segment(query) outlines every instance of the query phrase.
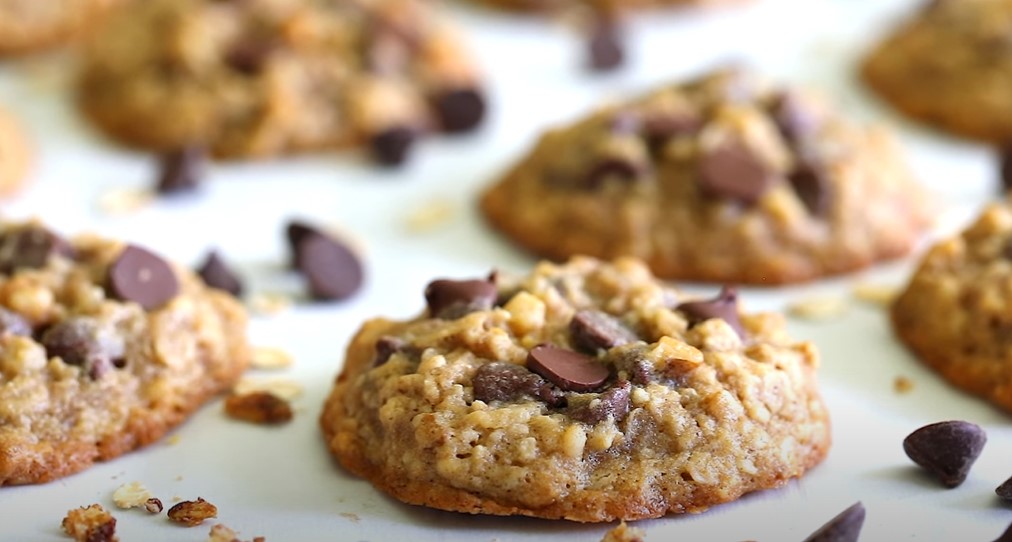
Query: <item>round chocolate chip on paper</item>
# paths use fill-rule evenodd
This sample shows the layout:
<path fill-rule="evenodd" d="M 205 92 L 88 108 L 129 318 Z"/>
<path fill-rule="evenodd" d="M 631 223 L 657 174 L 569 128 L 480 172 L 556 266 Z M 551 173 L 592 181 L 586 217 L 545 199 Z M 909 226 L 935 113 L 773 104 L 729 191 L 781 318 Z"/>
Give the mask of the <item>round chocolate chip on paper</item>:
<path fill-rule="evenodd" d="M 740 320 L 737 304 L 737 291 L 734 287 L 724 286 L 716 298 L 709 300 L 687 302 L 679 304 L 675 309 L 685 313 L 688 318 L 690 325 L 695 325 L 706 320 L 717 318 L 724 320 L 734 329 L 741 338 L 745 338 L 745 332 Z"/>
<path fill-rule="evenodd" d="M 156 188 L 157 193 L 165 195 L 196 191 L 203 177 L 206 158 L 204 147 L 194 145 L 190 145 L 165 154 L 161 160 L 161 171 Z"/>
<path fill-rule="evenodd" d="M 709 197 L 740 202 L 747 205 L 755 204 L 775 183 L 778 178 L 762 159 L 740 141 L 728 141 L 702 154 L 698 168 L 699 186 L 703 193 Z"/>
<path fill-rule="evenodd" d="M 327 301 L 346 299 L 358 291 L 362 284 L 364 275 L 362 265 L 355 253 L 349 247 L 331 237 L 318 232 L 303 236 L 296 247 L 296 261 L 299 269 L 306 277 L 310 294 L 314 299 Z"/>
<path fill-rule="evenodd" d="M 565 391 L 587 392 L 594 391 L 604 384 L 610 375 L 610 371 L 608 367 L 592 358 L 577 352 L 546 344 L 541 344 L 532 348 L 528 355 L 527 365 L 530 370 L 542 376 L 560 388 Z"/>
<path fill-rule="evenodd" d="M 220 255 L 216 250 L 212 250 L 208 254 L 203 264 L 198 268 L 197 272 L 207 285 L 227 292 L 234 296 L 239 297 L 243 291 L 243 285 L 241 280 L 237 274 L 228 266 Z"/>
<path fill-rule="evenodd" d="M 385 166 L 398 166 L 405 162 L 416 138 L 416 133 L 414 129 L 404 126 L 395 126 L 386 129 L 373 136 L 371 143 L 372 154 L 375 161 L 379 164 Z"/>
<path fill-rule="evenodd" d="M 903 442 L 903 448 L 910 459 L 936 477 L 948 488 L 953 488 L 964 482 L 973 464 L 979 456 L 987 440 L 985 431 L 979 426 L 969 422 L 956 420 L 935 423 L 919 428 L 906 437 Z"/>
<path fill-rule="evenodd" d="M 454 319 L 475 311 L 487 310 L 493 307 L 498 297 L 498 289 L 494 281 L 486 280 L 458 280 L 438 279 L 429 283 L 425 290 L 425 297 L 431 317 L 446 319 Z"/>
<path fill-rule="evenodd" d="M 164 260 L 152 252 L 135 245 L 127 245 L 108 269 L 107 283 L 112 295 L 117 299 L 136 302 L 147 311 L 159 308 L 176 296 L 179 291 L 179 283 L 171 266 Z"/>
<path fill-rule="evenodd" d="M 288 223 L 286 227 L 286 236 L 291 255 L 290 266 L 294 269 L 299 269 L 300 267 L 298 260 L 298 245 L 307 237 L 314 234 L 325 235 L 322 231 L 314 226 L 302 221 L 294 220 Z"/>
<path fill-rule="evenodd" d="M 485 115 L 486 107 L 485 98 L 479 90 L 471 88 L 463 88 L 444 91 L 436 96 L 433 100 L 433 104 L 440 123 L 444 131 L 450 133 L 456 133 L 469 131 L 477 127 Z"/>
<path fill-rule="evenodd" d="M 803 541 L 806 542 L 857 542 L 865 519 L 865 509 L 861 502 L 857 502 L 836 516 Z"/>
<path fill-rule="evenodd" d="M 598 20 L 590 30 L 587 45 L 587 65 L 590 70 L 598 72 L 604 72 L 613 70 L 621 66 L 625 60 L 624 41 L 618 26 L 614 21 L 606 20 Z"/>

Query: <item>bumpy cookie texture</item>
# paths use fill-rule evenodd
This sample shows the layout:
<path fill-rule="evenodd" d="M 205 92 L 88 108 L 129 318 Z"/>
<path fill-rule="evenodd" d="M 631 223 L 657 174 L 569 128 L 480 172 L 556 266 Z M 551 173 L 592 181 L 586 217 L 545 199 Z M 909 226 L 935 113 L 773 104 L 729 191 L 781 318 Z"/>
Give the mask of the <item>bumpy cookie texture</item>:
<path fill-rule="evenodd" d="M 300 151 L 359 146 L 369 147 L 378 162 L 391 165 L 403 162 L 414 139 L 428 132 L 462 132 L 474 128 L 481 120 L 486 106 L 478 75 L 466 48 L 453 32 L 436 21 L 429 5 L 421 0 L 252 0 L 233 2 L 206 0 L 152 0 L 134 3 L 114 16 L 88 47 L 78 97 L 85 113 L 111 136 L 128 144 L 160 150 L 178 149 L 192 143 L 205 144 L 217 157 L 259 157 Z"/>
<path fill-rule="evenodd" d="M 122 0 L 0 0 L 0 56 L 29 53 L 64 43 L 78 36 L 89 29 L 113 7 Z"/>
<path fill-rule="evenodd" d="M 365 323 L 348 348 L 345 364 L 320 418 L 330 449 L 344 467 L 404 502 L 466 513 L 533 516 L 591 522 L 657 517 L 670 513 L 697 512 L 752 491 L 780 486 L 820 462 L 830 445 L 829 419 L 816 385 L 817 352 L 812 345 L 787 338 L 782 317 L 772 314 L 734 314 L 743 336 L 724 318 L 693 320 L 678 308 L 686 298 L 655 279 L 641 262 L 622 258 L 610 264 L 581 256 L 562 266 L 543 262 L 519 282 L 496 277 L 499 296 L 492 301 L 472 286 L 457 289 L 461 303 L 436 305 L 409 322 L 375 319 Z"/>
<path fill-rule="evenodd" d="M 862 74 L 866 83 L 890 104 L 909 116 L 943 130 L 966 137 L 1004 144 L 1012 140 L 1012 101 L 1007 92 L 1012 80 L 1012 0 L 938 0 L 924 3 L 920 10 L 871 51 L 862 65 Z"/>
<path fill-rule="evenodd" d="M 1012 301 L 1012 203 L 1005 202 L 988 206 L 972 225 L 958 236 L 941 241 L 927 252 L 906 288 L 893 303 L 891 310 L 893 330 L 921 361 L 938 372 L 953 385 L 990 401 L 1003 409 L 1012 411 L 1012 316 L 1008 309 Z"/>
<path fill-rule="evenodd" d="M 108 460 L 155 441 L 177 425 L 214 394 L 234 384 L 246 366 L 249 355 L 245 335 L 246 316 L 241 306 L 227 293 L 207 287 L 188 270 L 168 263 L 143 248 L 90 236 L 66 241 L 37 223 L 0 224 L 0 486 L 45 482 L 80 471 L 97 461 Z"/>
<path fill-rule="evenodd" d="M 772 87 L 742 69 L 719 70 L 687 83 L 665 87 L 633 101 L 603 108 L 584 120 L 546 133 L 533 150 L 484 193 L 480 206 L 491 224 L 522 246 L 541 255 L 560 260 L 579 254 L 608 258 L 626 255 L 644 259 L 656 274 L 668 278 L 755 284 L 791 283 L 849 271 L 905 254 L 929 222 L 931 200 L 911 177 L 891 136 L 880 128 L 858 128 L 837 117 L 814 97 L 794 89 Z"/>
<path fill-rule="evenodd" d="M 586 6 L 599 9 L 620 8 L 624 9 L 633 8 L 669 6 L 704 6 L 742 2 L 747 0 L 471 0 L 472 2 L 503 9 L 534 12 L 549 12 L 563 10 L 575 7 Z"/>
<path fill-rule="evenodd" d="M 9 195 L 20 188 L 24 180 L 33 155 L 31 147 L 19 123 L 8 113 L 0 108 L 0 196 Z"/>

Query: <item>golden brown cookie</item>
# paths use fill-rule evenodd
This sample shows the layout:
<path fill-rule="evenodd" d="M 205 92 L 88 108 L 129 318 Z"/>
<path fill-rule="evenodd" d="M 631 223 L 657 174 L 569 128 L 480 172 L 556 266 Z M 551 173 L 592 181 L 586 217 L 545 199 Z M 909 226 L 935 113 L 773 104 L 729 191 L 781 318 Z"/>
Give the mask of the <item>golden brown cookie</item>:
<path fill-rule="evenodd" d="M 818 356 L 813 344 L 789 339 L 779 314 L 739 314 L 734 292 L 726 289 L 715 299 L 695 300 L 657 281 L 643 264 L 630 258 L 609 263 L 577 257 L 564 265 L 540 263 L 528 277 L 515 281 L 498 274 L 489 279 L 433 281 L 426 290 L 427 311 L 407 322 L 376 318 L 365 323 L 350 344 L 342 371 L 319 419 L 331 451 L 345 468 L 406 503 L 475 514 L 522 515 L 590 522 L 657 517 L 670 513 L 698 512 L 753 491 L 777 487 L 819 463 L 830 447 L 830 419 L 816 387 Z"/>
<path fill-rule="evenodd" d="M 121 2 L 118 0 L 0 0 L 0 57 L 10 55 L 25 54 L 66 42 L 92 27 L 112 7 Z"/>
<path fill-rule="evenodd" d="M 405 160 L 414 142 L 424 134 L 436 132 L 458 133 L 474 129 L 483 118 L 486 104 L 477 70 L 467 48 L 455 33 L 438 21 L 430 5 L 423 0 L 331 1 L 321 0 L 249 0 L 235 3 L 209 0 L 151 0 L 135 3 L 113 16 L 87 48 L 78 101 L 86 114 L 106 133 L 126 144 L 163 151 L 198 144 L 208 146 L 215 156 L 230 158 L 262 157 L 303 151 L 365 146 L 381 164 L 394 165 Z"/>
<path fill-rule="evenodd" d="M 1006 410 L 1012 411 L 1012 316 L 1008 308 L 1012 302 L 1012 205 L 1008 201 L 988 206 L 974 224 L 958 236 L 939 242 L 925 255 L 906 288 L 895 301 L 891 310 L 893 328 L 897 335 L 922 362 L 935 370 L 953 385 L 985 399 Z"/>
<path fill-rule="evenodd" d="M 246 315 L 238 302 L 224 292 L 207 287 L 188 270 L 172 265 L 144 248 L 90 236 L 67 242 L 38 223 L 0 224 L 0 486 L 46 482 L 83 470 L 97 461 L 105 461 L 151 443 L 182 422 L 213 395 L 232 385 L 245 369 L 249 355 L 245 335 Z"/>
<path fill-rule="evenodd" d="M 1012 84 L 1012 5 L 1011 0 L 934 0 L 923 4 L 919 11 L 904 22 L 870 52 L 860 68 L 864 81 L 888 103 L 910 117 L 956 135 L 1003 144 L 1012 141 L 1012 100 L 1008 97 Z"/>
<path fill-rule="evenodd" d="M 810 95 L 794 88 L 773 86 L 742 70 L 721 70 L 682 84 L 670 85 L 633 100 L 600 109 L 577 123 L 548 131 L 526 155 L 485 191 L 479 204 L 490 224 L 527 250 L 559 261 L 579 253 L 608 259 L 626 254 L 645 260 L 655 273 L 665 278 L 770 285 L 802 281 L 859 269 L 875 262 L 905 255 L 926 227 L 932 209 L 923 188 L 912 178 L 892 137 L 880 127 L 861 128 L 844 121 Z"/>
<path fill-rule="evenodd" d="M 33 155 L 31 147 L 19 123 L 8 113 L 0 108 L 0 196 L 7 196 L 17 191 L 23 184 Z"/>
<path fill-rule="evenodd" d="M 746 0 L 469 0 L 473 2 L 502 9 L 531 12 L 552 12 L 575 7 L 588 6 L 594 8 L 604 7 L 605 9 L 616 8 L 622 9 L 667 6 L 704 6 L 742 2 Z"/>

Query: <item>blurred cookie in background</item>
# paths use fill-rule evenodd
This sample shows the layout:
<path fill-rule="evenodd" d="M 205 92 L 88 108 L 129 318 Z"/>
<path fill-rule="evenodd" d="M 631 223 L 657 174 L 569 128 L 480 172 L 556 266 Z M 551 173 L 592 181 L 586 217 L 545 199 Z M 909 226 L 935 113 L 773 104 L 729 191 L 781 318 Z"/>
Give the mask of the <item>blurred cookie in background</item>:
<path fill-rule="evenodd" d="M 24 182 L 32 157 L 32 149 L 27 137 L 20 125 L 11 115 L 0 108 L 0 196 L 10 195 L 18 190 Z"/>
<path fill-rule="evenodd" d="M 95 26 L 100 18 L 113 6 L 123 2 L 119 0 L 0 0 L 0 57 L 26 54 L 62 44 L 77 37 Z"/>

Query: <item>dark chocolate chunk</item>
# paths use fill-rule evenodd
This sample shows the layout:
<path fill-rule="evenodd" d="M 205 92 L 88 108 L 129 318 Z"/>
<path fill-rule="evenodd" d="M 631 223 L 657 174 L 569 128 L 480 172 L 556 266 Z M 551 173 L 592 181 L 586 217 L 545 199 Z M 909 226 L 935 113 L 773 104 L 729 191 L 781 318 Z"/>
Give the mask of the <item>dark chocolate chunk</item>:
<path fill-rule="evenodd" d="M 696 134 L 702 127 L 705 121 L 698 115 L 687 111 L 683 112 L 650 115 L 643 121 L 646 140 L 651 150 L 656 154 L 668 140 L 676 137 Z"/>
<path fill-rule="evenodd" d="M 627 328 L 616 318 L 602 311 L 587 309 L 576 312 L 570 323 L 570 331 L 574 344 L 582 349 L 595 352 L 599 349 L 607 349 L 626 344 L 638 340 L 637 336 Z"/>
<path fill-rule="evenodd" d="M 434 97 L 433 103 L 438 118 L 442 127 L 445 132 L 454 133 L 469 131 L 477 127 L 485 115 L 486 107 L 485 98 L 479 90 L 471 88 L 446 90 Z"/>
<path fill-rule="evenodd" d="M 865 519 L 865 509 L 861 502 L 857 502 L 832 519 L 808 537 L 804 542 L 857 542 Z"/>
<path fill-rule="evenodd" d="M 190 145 L 163 155 L 161 162 L 161 170 L 156 189 L 159 194 L 167 195 L 191 192 L 197 189 L 204 175 L 204 168 L 206 159 L 204 147 L 194 145 Z"/>
<path fill-rule="evenodd" d="M 568 413 L 571 417 L 579 421 L 590 424 L 595 424 L 605 420 L 610 417 L 617 423 L 623 420 L 629 413 L 631 403 L 630 399 L 631 387 L 629 381 L 621 381 L 616 384 L 589 401 L 570 406 Z"/>
<path fill-rule="evenodd" d="M 168 263 L 157 255 L 139 246 L 127 245 L 108 269 L 107 284 L 111 294 L 117 299 L 136 302 L 147 311 L 159 308 L 176 296 L 179 291 L 179 284 L 174 271 Z"/>
<path fill-rule="evenodd" d="M 587 44 L 587 65 L 590 70 L 598 72 L 610 71 L 619 67 L 625 62 L 624 39 L 618 26 L 614 21 L 603 19 L 596 22 L 590 29 Z"/>
<path fill-rule="evenodd" d="M 609 368 L 596 360 L 580 353 L 547 344 L 540 344 L 532 349 L 528 354 L 527 365 L 530 370 L 542 376 L 560 388 L 565 391 L 591 392 L 603 385 L 610 375 Z"/>
<path fill-rule="evenodd" d="M 535 398 L 554 406 L 558 406 L 563 399 L 561 391 L 555 388 L 540 376 L 521 366 L 506 362 L 494 362 L 479 367 L 472 381 L 474 392 L 474 398 L 485 402 L 496 401 L 515 401 L 526 396 Z"/>
<path fill-rule="evenodd" d="M 625 182 L 633 182 L 642 178 L 645 172 L 644 168 L 621 157 L 607 157 L 594 164 L 587 173 L 584 181 L 581 187 L 592 190 L 596 189 L 603 185 L 607 179 L 613 178 Z"/>
<path fill-rule="evenodd" d="M 95 318 L 85 317 L 74 317 L 52 325 L 42 335 L 40 341 L 46 350 L 48 357 L 60 357 L 63 362 L 69 365 L 79 366 L 93 379 L 99 378 L 114 368 L 124 366 L 125 345 L 123 339 L 105 328 Z"/>
<path fill-rule="evenodd" d="M 799 164 L 796 170 L 789 175 L 788 179 L 796 194 L 812 216 L 824 216 L 829 209 L 831 185 L 827 177 L 828 172 L 823 168 L 806 164 Z"/>
<path fill-rule="evenodd" d="M 73 257 L 73 249 L 70 244 L 57 235 L 41 226 L 32 225 L 22 228 L 17 228 L 0 234 L 0 272 L 8 274 L 20 268 L 36 269 L 44 267 L 51 256 L 60 255 Z"/>
<path fill-rule="evenodd" d="M 364 275 L 362 265 L 357 256 L 349 247 L 328 235 L 318 232 L 302 236 L 295 249 L 298 268 L 306 277 L 311 297 L 318 300 L 341 300 L 349 297 L 359 290 L 362 284 Z"/>
<path fill-rule="evenodd" d="M 770 113 L 778 129 L 786 140 L 794 145 L 799 144 L 812 136 L 819 129 L 819 120 L 801 96 L 796 91 L 784 90 L 774 97 L 770 106 Z"/>
<path fill-rule="evenodd" d="M 277 47 L 276 43 L 270 40 L 256 39 L 246 39 L 236 43 L 226 52 L 225 59 L 226 64 L 235 70 L 245 75 L 252 76 L 261 73 L 269 57 Z"/>
<path fill-rule="evenodd" d="M 487 310 L 493 307 L 498 297 L 498 290 L 495 283 L 487 280 L 459 280 L 438 279 L 429 283 L 425 290 L 425 296 L 430 316 L 435 318 L 450 319 L 458 318 L 471 312 Z"/>
<path fill-rule="evenodd" d="M 1001 189 L 1002 193 L 1007 193 L 1012 190 L 1012 145 L 1008 145 L 1000 149 L 1000 165 L 999 167 L 1000 171 Z"/>
<path fill-rule="evenodd" d="M 28 336 L 32 336 L 32 326 L 24 316 L 0 306 L 0 335 Z"/>
<path fill-rule="evenodd" d="M 724 286 L 716 298 L 711 300 L 686 302 L 678 305 L 675 309 L 685 313 L 691 326 L 712 318 L 719 318 L 724 320 L 738 333 L 739 337 L 745 338 L 745 332 L 740 320 L 737 305 L 737 290 L 729 286 Z"/>
<path fill-rule="evenodd" d="M 243 291 L 243 285 L 241 280 L 237 274 L 226 264 L 220 255 L 216 250 L 212 250 L 207 255 L 203 264 L 198 268 L 197 272 L 207 285 L 227 292 L 237 297 L 241 296 Z"/>
<path fill-rule="evenodd" d="M 966 478 L 972 465 L 980 454 L 986 442 L 986 434 L 980 426 L 966 421 L 944 421 L 921 427 L 906 437 L 903 442 L 903 448 L 909 458 L 936 477 L 948 488 L 953 488 L 961 484 Z"/>
<path fill-rule="evenodd" d="M 375 345 L 375 356 L 373 362 L 373 366 L 379 366 L 384 364 L 395 354 L 405 349 L 408 345 L 407 341 L 394 336 L 381 336 L 377 341 Z"/>
<path fill-rule="evenodd" d="M 290 266 L 294 269 L 299 269 L 298 254 L 297 248 L 302 240 L 313 234 L 324 234 L 321 230 L 305 222 L 299 221 L 290 221 L 286 227 L 286 235 L 291 255 Z"/>
<path fill-rule="evenodd" d="M 1006 529 L 994 542 L 1012 542 L 1012 523 Z"/>
<path fill-rule="evenodd" d="M 778 176 L 751 150 L 740 141 L 728 141 L 702 155 L 698 168 L 699 186 L 705 195 L 719 199 L 736 201 L 748 205 L 755 204 L 775 183 Z"/>
<path fill-rule="evenodd" d="M 404 163 L 416 138 L 416 131 L 410 127 L 394 126 L 384 130 L 373 136 L 371 143 L 372 154 L 374 159 L 378 164 L 386 166 L 397 166 Z"/>
<path fill-rule="evenodd" d="M 1004 500 L 1008 501 L 1012 501 L 1012 476 L 1004 482 L 995 489 L 995 493 Z"/>

